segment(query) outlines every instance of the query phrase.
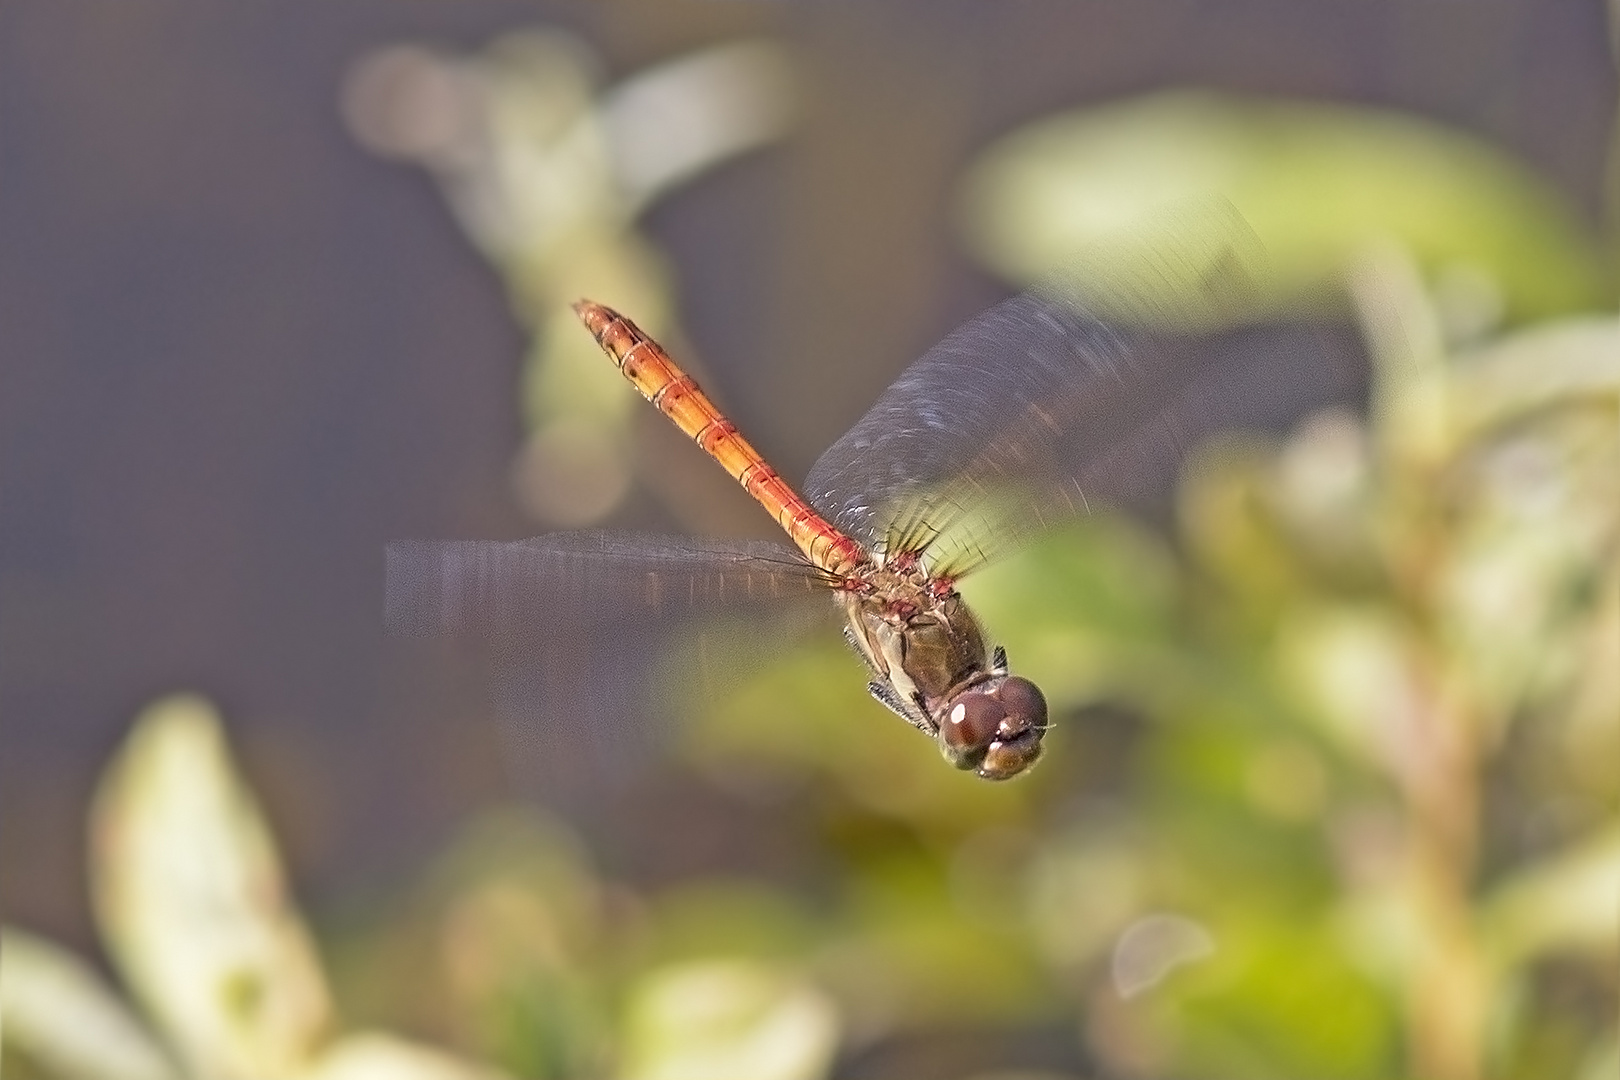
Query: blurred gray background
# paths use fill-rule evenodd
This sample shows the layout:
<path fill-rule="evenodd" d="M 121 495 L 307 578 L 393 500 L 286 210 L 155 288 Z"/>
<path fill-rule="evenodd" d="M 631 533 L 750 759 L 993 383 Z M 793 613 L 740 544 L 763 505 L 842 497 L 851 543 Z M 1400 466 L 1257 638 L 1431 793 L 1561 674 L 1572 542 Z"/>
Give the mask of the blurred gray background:
<path fill-rule="evenodd" d="M 1010 0 L 831 3 L 518 3 L 496 0 L 209 5 L 168 0 L 7 0 L 0 8 L 0 812 L 5 830 L 0 902 L 8 917 L 76 943 L 88 943 L 81 820 L 94 778 L 137 707 L 172 688 L 198 688 L 219 700 L 305 889 L 318 893 L 409 863 L 468 809 L 500 795 L 500 770 L 488 731 L 455 720 L 450 701 L 471 691 L 407 673 L 380 633 L 383 543 L 396 536 L 508 537 L 532 531 L 510 502 L 505 470 L 521 434 L 513 390 L 524 343 L 495 276 L 460 234 L 425 174 L 365 153 L 342 124 L 337 102 L 348 67 L 370 48 L 406 40 L 470 51 L 507 29 L 539 23 L 571 28 L 605 55 L 609 80 L 704 44 L 761 34 L 786 44 L 799 62 L 805 112 L 787 144 L 734 162 L 656 205 L 645 225 L 676 266 L 683 322 L 745 431 L 795 478 L 909 360 L 959 320 L 1005 294 L 957 249 L 949 201 L 962 166 L 992 137 L 1051 109 L 1188 84 L 1398 107 L 1469 130 L 1518 153 L 1596 219 L 1615 94 L 1601 0 L 1222 0 Z M 630 509 L 625 520 L 657 524 L 655 511 Z"/>

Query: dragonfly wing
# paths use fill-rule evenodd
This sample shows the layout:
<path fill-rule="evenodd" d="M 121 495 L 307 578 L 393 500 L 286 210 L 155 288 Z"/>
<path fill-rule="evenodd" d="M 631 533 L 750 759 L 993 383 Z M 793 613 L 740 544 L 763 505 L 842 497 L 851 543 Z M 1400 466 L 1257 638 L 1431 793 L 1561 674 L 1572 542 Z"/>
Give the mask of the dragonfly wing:
<path fill-rule="evenodd" d="M 1222 430 L 1280 432 L 1307 411 L 1360 395 L 1364 381 L 1360 349 L 1351 333 L 1294 323 L 1244 328 L 1188 339 L 1138 339 L 1133 345 L 1134 391 L 1111 403 L 1120 410 L 1110 423 L 1089 424 L 1078 409 L 1071 429 L 1053 440 L 1045 456 L 1048 472 L 1035 472 L 1036 488 L 1024 487 L 1024 498 L 1041 491 L 1067 491 L 1072 498 L 1141 506 L 1167 491 L 1188 451 Z"/>
<path fill-rule="evenodd" d="M 868 412 L 815 463 L 805 482 L 806 498 L 838 527 L 870 547 L 890 549 L 908 538 L 891 534 L 901 508 L 932 504 L 948 515 L 948 494 L 967 499 L 975 482 L 991 483 L 997 470 L 1017 476 L 1035 462 L 1022 460 L 1040 445 L 1039 429 L 1068 422 L 1049 411 L 1056 403 L 1099 403 L 1125 382 L 1127 351 L 1125 342 L 1113 328 L 1079 310 L 1032 293 L 1003 302 L 960 327 L 902 373 Z"/>
<path fill-rule="evenodd" d="M 473 641 L 487 659 L 494 707 L 517 785 L 554 803 L 589 797 L 605 780 L 621 778 L 646 759 L 680 711 L 742 673 L 791 632 L 835 616 L 820 574 L 791 549 L 769 542 L 717 542 L 587 531 L 514 541 L 400 541 L 388 545 L 385 620 L 391 634 L 408 637 L 447 637 Z M 705 658 L 704 643 L 718 643 L 706 664 L 693 663 L 672 671 L 666 659 L 677 640 L 694 658 Z M 714 629 L 727 616 L 770 625 L 744 637 Z"/>
<path fill-rule="evenodd" d="M 1078 270 L 996 306 L 960 327 L 909 367 L 860 420 L 815 463 L 804 485 L 808 501 L 840 528 L 872 548 L 929 552 L 937 574 L 964 574 L 1028 531 L 1092 507 L 1096 500 L 1130 497 L 1172 466 L 1191 442 L 1285 397 L 1291 359 L 1325 352 L 1314 332 L 1301 327 L 1224 329 L 1251 313 L 1258 290 L 1243 260 L 1223 257 L 1236 247 L 1213 245 L 1205 258 L 1167 263 L 1162 273 L 1146 262 L 1140 278 L 1157 286 L 1167 279 L 1185 280 L 1183 308 L 1157 317 L 1157 300 L 1131 282 L 1112 281 L 1106 294 Z"/>
<path fill-rule="evenodd" d="M 390 633 L 402 636 L 449 636 L 518 641 L 534 633 L 610 620 L 629 610 L 652 617 L 690 617 L 711 611 L 764 606 L 821 591 L 821 575 L 795 551 L 776 542 L 700 540 L 689 538 L 588 531 L 554 534 L 513 541 L 396 541 L 387 546 L 385 620 Z"/>

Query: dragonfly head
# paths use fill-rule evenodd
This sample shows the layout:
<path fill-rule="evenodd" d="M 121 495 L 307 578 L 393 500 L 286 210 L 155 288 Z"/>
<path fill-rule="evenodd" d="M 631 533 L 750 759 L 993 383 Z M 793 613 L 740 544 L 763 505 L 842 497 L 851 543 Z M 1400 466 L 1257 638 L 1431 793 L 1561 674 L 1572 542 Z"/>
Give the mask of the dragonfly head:
<path fill-rule="evenodd" d="M 958 693 L 949 703 L 937 736 L 944 755 L 956 768 L 975 771 L 982 778 L 994 780 L 1005 780 L 1029 768 L 1041 755 L 1041 742 L 1048 725 L 1046 700 L 1038 687 L 1025 678 L 1003 674 L 993 676 Z"/>

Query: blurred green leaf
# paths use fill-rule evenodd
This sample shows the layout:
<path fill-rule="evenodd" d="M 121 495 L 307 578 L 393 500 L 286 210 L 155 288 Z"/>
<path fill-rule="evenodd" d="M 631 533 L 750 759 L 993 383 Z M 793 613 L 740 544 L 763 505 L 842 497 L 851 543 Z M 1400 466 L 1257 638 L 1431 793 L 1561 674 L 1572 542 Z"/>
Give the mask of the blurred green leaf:
<path fill-rule="evenodd" d="M 134 1014 L 89 965 L 53 943 L 22 930 L 7 926 L 0 934 L 0 1021 L 4 1026 L 4 1044 L 8 1052 L 17 1052 L 54 1074 L 86 1080 L 178 1080 L 180 1073 Z"/>
<path fill-rule="evenodd" d="M 381 1033 L 333 1038 L 328 991 L 309 936 L 286 894 L 274 842 L 251 793 L 234 771 L 217 714 L 208 702 L 191 694 L 158 700 L 142 713 L 98 789 L 92 813 L 92 881 L 95 910 L 112 957 L 160 1030 L 163 1047 L 84 963 L 38 937 L 8 927 L 4 932 L 4 966 L 0 973 L 0 1015 L 21 1064 L 45 1068 L 50 1076 L 88 1080 L 213 1080 L 315 1077 L 325 1080 L 409 1077 L 418 1080 L 501 1080 L 499 1074 Z"/>
<path fill-rule="evenodd" d="M 159 701 L 140 714 L 120 756 L 103 780 L 94 806 L 92 876 L 96 913 L 109 948 L 126 980 L 194 1073 L 220 1080 L 291 1072 L 309 1060 L 332 1021 L 328 993 L 308 932 L 289 900 L 273 841 L 255 801 L 232 767 L 216 713 L 204 699 L 181 695 Z"/>
<path fill-rule="evenodd" d="M 779 970 L 747 961 L 710 960 L 657 970 L 644 976 L 632 989 L 627 1012 L 622 1080 L 815 1080 L 826 1075 L 837 1044 L 838 1022 L 831 1002 L 817 989 Z"/>
<path fill-rule="evenodd" d="M 1524 330 L 1465 353 L 1458 358 L 1453 376 L 1457 384 L 1455 395 L 1463 438 L 1472 438 L 1490 434 L 1493 428 L 1523 420 L 1541 410 L 1588 402 L 1620 421 L 1620 317 L 1562 319 Z"/>
<path fill-rule="evenodd" d="M 1501 883 L 1484 899 L 1481 911 L 1482 935 L 1496 963 L 1506 969 L 1537 959 L 1550 952 L 1608 953 L 1611 963 L 1620 957 L 1620 941 L 1616 937 L 1616 906 L 1620 901 L 1620 824 L 1611 824 L 1605 831 L 1587 837 L 1569 850 L 1532 863 Z"/>
<path fill-rule="evenodd" d="M 1592 232 L 1550 187 L 1503 153 L 1462 133 L 1408 116 L 1347 106 L 1179 90 L 1043 119 L 1007 136 L 985 153 L 966 183 L 964 207 L 969 240 L 986 263 L 1014 281 L 1032 282 L 1076 257 L 1106 258 L 1109 251 L 1131 251 L 1117 239 L 1140 234 L 1149 246 L 1180 209 L 1224 198 L 1251 224 L 1272 263 L 1274 300 L 1298 303 L 1337 283 L 1353 259 L 1371 241 L 1391 239 L 1413 251 L 1426 270 L 1491 305 L 1493 294 L 1514 321 L 1603 306 L 1613 301 L 1613 290 Z"/>
<path fill-rule="evenodd" d="M 296 1080 L 503 1080 L 504 1074 L 385 1034 L 370 1033 L 344 1036 L 335 1042 L 305 1069 L 296 1073 Z"/>
<path fill-rule="evenodd" d="M 516 500 L 534 519 L 569 528 L 600 521 L 623 499 L 633 480 L 628 425 L 643 413 L 568 306 L 586 296 L 630 314 L 642 328 L 673 347 L 678 345 L 671 269 L 636 220 L 651 203 L 719 164 L 779 139 L 792 123 L 795 101 L 792 73 L 779 45 L 763 40 L 725 42 L 652 66 L 611 87 L 602 86 L 604 62 L 584 40 L 556 27 L 532 27 L 505 33 L 476 54 L 456 55 L 415 45 L 391 45 L 364 57 L 350 74 L 344 113 L 357 139 L 373 151 L 417 164 L 433 176 L 466 234 L 489 258 L 505 282 L 511 305 L 532 336 L 519 395 L 530 438 L 512 465 Z"/>

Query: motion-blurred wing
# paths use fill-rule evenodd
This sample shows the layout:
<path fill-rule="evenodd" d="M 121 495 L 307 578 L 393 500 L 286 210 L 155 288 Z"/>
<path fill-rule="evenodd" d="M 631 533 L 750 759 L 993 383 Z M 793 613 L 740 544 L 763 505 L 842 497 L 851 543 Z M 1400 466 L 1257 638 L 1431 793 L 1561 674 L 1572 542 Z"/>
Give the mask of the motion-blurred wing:
<path fill-rule="evenodd" d="M 982 501 L 998 478 L 1018 478 L 1042 461 L 1053 438 L 1075 426 L 1079 418 L 1069 415 L 1086 406 L 1102 406 L 1126 384 L 1126 344 L 1115 330 L 1078 310 L 1030 293 L 1008 300 L 964 324 L 904 371 L 856 425 L 819 458 L 805 480 L 805 496 L 838 527 L 869 546 L 888 549 L 913 538 L 895 534 L 910 529 L 907 515 L 932 511 L 928 524 L 938 531 Z M 1106 419 L 1106 408 L 1086 409 Z"/>
<path fill-rule="evenodd" d="M 551 535 L 516 541 L 400 541 L 387 546 L 386 621 L 390 633 L 411 637 L 450 637 L 475 640 L 490 658 L 493 700 L 518 785 L 558 802 L 577 798 L 643 760 L 673 715 L 708 684 L 723 684 L 767 652 L 766 643 L 835 613 L 818 573 L 790 548 L 766 542 L 724 542 L 589 532 Z M 760 628 L 741 645 L 735 633 L 709 654 L 703 648 L 709 620 L 728 615 L 744 617 Z M 663 661 L 678 641 L 687 655 L 707 661 L 673 673 Z"/>
<path fill-rule="evenodd" d="M 909 367 L 857 424 L 816 462 L 805 483 L 805 496 L 838 527 L 875 549 L 929 551 L 936 572 L 951 577 L 968 572 L 1029 531 L 1090 508 L 1096 500 L 1128 498 L 1172 468 L 1188 445 L 1222 427 L 1269 421 L 1270 406 L 1288 401 L 1300 359 L 1325 351 L 1316 333 L 1300 327 L 1224 329 L 1240 321 L 1256 293 L 1247 258 L 1239 259 L 1237 245 L 1211 244 L 1192 258 L 1143 259 L 1133 280 L 1117 277 L 1105 283 L 1077 272 L 1004 302 L 964 324 Z"/>
<path fill-rule="evenodd" d="M 588 531 L 554 534 L 513 541 L 396 541 L 387 546 L 385 621 L 391 633 L 403 636 L 455 636 L 517 642 L 537 632 L 617 621 L 628 612 L 649 618 L 684 617 L 720 610 L 764 605 L 818 591 L 817 571 L 787 546 L 765 541 L 730 542 Z"/>

